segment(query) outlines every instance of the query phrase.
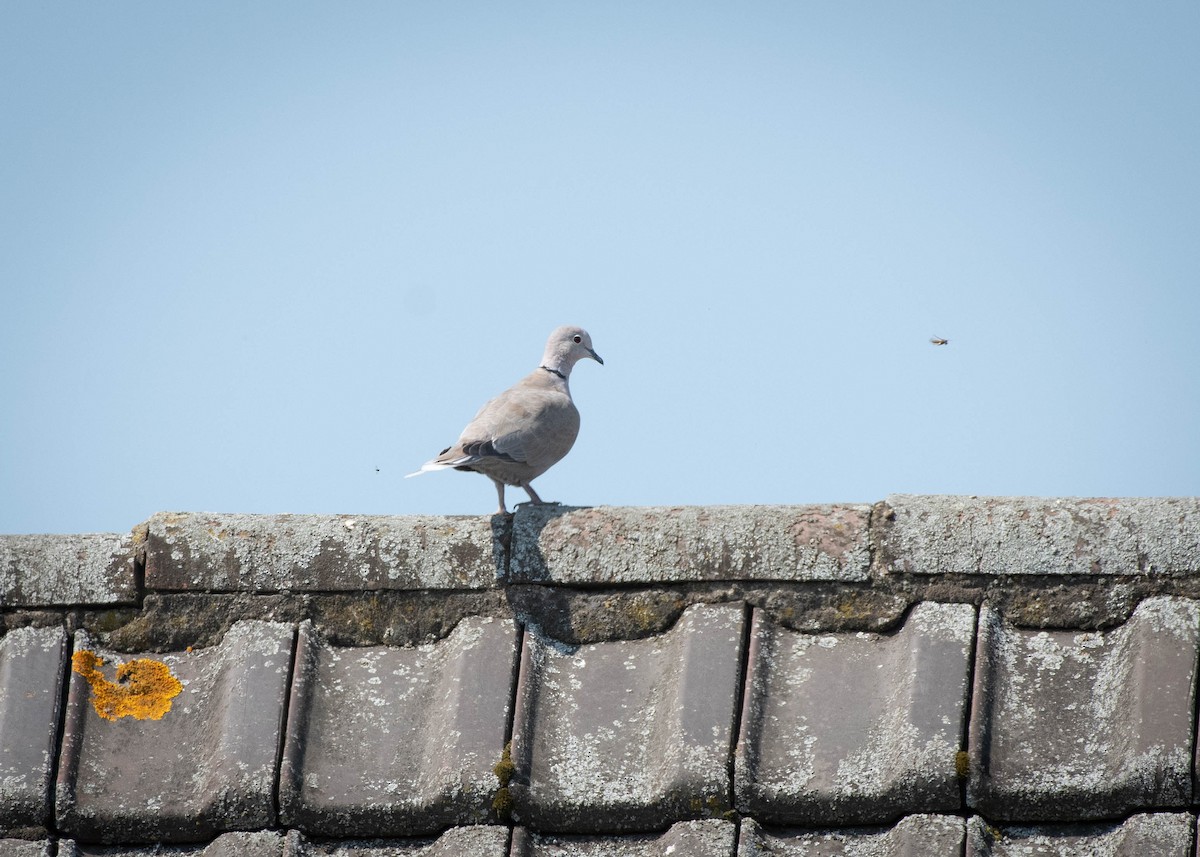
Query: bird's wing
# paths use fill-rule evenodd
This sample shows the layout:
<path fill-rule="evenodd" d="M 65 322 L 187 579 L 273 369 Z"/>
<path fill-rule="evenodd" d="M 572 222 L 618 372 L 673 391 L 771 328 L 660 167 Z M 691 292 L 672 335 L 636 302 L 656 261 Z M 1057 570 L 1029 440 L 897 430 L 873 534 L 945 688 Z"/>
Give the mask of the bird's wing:
<path fill-rule="evenodd" d="M 561 429 L 561 414 L 565 407 L 571 407 L 569 395 L 546 384 L 536 374 L 525 379 L 486 404 L 462 433 L 458 444 L 464 452 L 482 457 L 496 457 L 504 460 L 525 463 L 537 460 L 546 446 L 553 444 Z"/>

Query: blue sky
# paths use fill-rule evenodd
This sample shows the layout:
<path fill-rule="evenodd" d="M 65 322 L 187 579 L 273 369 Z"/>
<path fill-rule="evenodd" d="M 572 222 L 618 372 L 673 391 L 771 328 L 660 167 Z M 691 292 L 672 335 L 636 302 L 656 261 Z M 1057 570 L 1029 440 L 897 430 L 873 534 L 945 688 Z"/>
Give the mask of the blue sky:
<path fill-rule="evenodd" d="M 586 326 L 607 365 L 580 364 L 571 380 L 584 425 L 573 453 L 534 484 L 543 498 L 583 505 L 872 502 L 894 492 L 1097 496 L 1200 494 L 1200 13 L 1197 3 L 889 3 L 123 4 L 6 3 L 0 13 L 0 532 L 125 531 L 157 510 L 380 514 L 489 514 L 495 494 L 483 476 L 450 472 L 402 479 L 453 440 L 481 403 L 535 367 L 548 331 L 563 322 Z"/>

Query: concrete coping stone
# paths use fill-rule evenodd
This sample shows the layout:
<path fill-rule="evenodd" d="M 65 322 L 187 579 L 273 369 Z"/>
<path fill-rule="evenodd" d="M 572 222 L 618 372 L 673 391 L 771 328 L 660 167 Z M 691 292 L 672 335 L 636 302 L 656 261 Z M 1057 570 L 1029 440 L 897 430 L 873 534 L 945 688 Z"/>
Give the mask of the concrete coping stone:
<path fill-rule="evenodd" d="M 763 581 L 866 581 L 869 570 L 869 505 L 774 506 L 573 507 L 549 506 L 521 508 L 515 516 L 509 582 L 599 585 L 742 580 Z"/>
<path fill-rule="evenodd" d="M 398 589 L 472 590 L 491 587 L 504 563 L 510 522 L 504 517 L 301 515 L 244 515 L 188 513 L 158 513 L 149 520 L 145 583 L 150 590 L 259 591 L 352 591 Z"/>
<path fill-rule="evenodd" d="M 894 495 L 887 498 L 878 535 L 881 561 L 885 571 L 923 575 L 946 574 L 991 575 L 1143 575 L 1165 576 L 1200 573 L 1200 498 L 1058 498 Z"/>
<path fill-rule="evenodd" d="M 900 577 L 926 582 L 939 575 L 979 579 L 1022 576 L 1065 580 L 1135 578 L 1159 586 L 1189 586 L 1200 574 L 1200 498 L 1054 498 L 894 495 L 878 504 L 628 507 L 521 506 L 514 516 L 391 516 L 158 513 L 128 534 L 0 536 L 0 607 L 12 609 L 86 605 L 99 607 L 137 605 L 144 594 L 158 592 L 243 592 L 482 591 L 519 583 L 587 588 L 728 583 L 879 584 Z"/>
<path fill-rule="evenodd" d="M 135 564 L 136 545 L 132 534 L 99 533 L 70 535 L 37 534 L 33 535 L 0 535 L 0 607 L 32 607 L 74 605 L 128 605 L 137 603 Z"/>

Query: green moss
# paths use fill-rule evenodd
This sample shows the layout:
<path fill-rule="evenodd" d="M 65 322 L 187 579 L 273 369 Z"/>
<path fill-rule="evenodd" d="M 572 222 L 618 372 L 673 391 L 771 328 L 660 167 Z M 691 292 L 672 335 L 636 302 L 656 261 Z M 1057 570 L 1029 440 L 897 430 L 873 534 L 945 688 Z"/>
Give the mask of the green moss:
<path fill-rule="evenodd" d="M 503 749 L 500 760 L 493 766 L 493 772 L 499 781 L 502 788 L 507 787 L 512 777 L 515 770 L 515 766 L 512 760 L 511 751 L 511 741 L 509 741 Z"/>
<path fill-rule="evenodd" d="M 968 777 L 970 769 L 970 760 L 969 753 L 964 750 L 960 750 L 955 755 L 954 763 L 955 765 L 955 772 L 958 779 L 962 780 Z"/>
<path fill-rule="evenodd" d="M 492 810 L 498 820 L 504 822 L 509 822 L 514 806 L 514 801 L 511 795 L 510 790 L 506 787 L 501 787 L 496 792 L 493 798 L 491 805 Z"/>
<path fill-rule="evenodd" d="M 511 753 L 511 740 L 504 746 L 500 759 L 493 767 L 493 772 L 499 782 L 499 787 L 494 794 L 491 807 L 496 819 L 501 822 L 509 822 L 515 802 L 508 787 L 515 771 Z"/>
<path fill-rule="evenodd" d="M 658 630 L 662 622 L 661 612 L 651 605 L 642 600 L 637 600 L 628 604 L 625 611 L 632 625 L 642 632 Z"/>
<path fill-rule="evenodd" d="M 137 618 L 137 611 L 124 609 L 115 609 L 99 611 L 87 617 L 87 627 L 94 632 L 104 634 L 113 632 L 123 627 L 130 622 Z"/>
<path fill-rule="evenodd" d="M 689 801 L 689 809 L 692 814 L 698 817 L 715 817 L 728 819 L 736 814 L 722 796 L 711 795 L 706 797 L 702 796 L 693 797 Z"/>

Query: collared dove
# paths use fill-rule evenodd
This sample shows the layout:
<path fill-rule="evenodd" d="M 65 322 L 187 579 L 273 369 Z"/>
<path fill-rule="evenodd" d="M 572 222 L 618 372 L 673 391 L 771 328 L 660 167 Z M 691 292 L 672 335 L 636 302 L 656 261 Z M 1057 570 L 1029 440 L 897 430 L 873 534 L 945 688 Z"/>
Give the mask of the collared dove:
<path fill-rule="evenodd" d="M 507 514 L 505 503 L 505 485 L 518 485 L 526 491 L 534 505 L 544 505 L 530 483 L 564 457 L 572 447 L 579 430 L 580 418 L 570 394 L 568 379 L 575 362 L 590 357 L 602 365 L 604 360 L 593 350 L 590 335 L 580 327 L 562 326 L 551 332 L 539 367 L 507 390 L 485 404 L 463 431 L 457 442 L 409 476 L 450 468 L 481 473 L 492 480 L 497 489 L 500 514 Z"/>

